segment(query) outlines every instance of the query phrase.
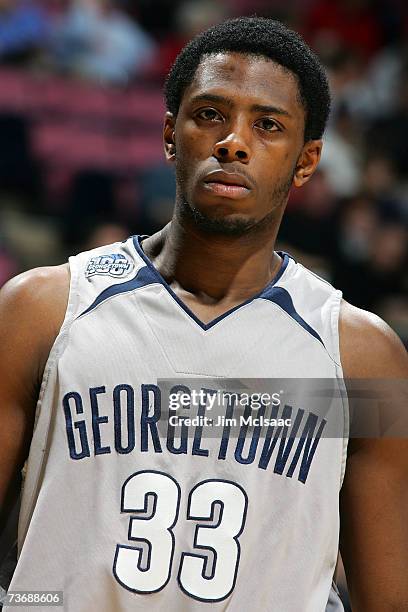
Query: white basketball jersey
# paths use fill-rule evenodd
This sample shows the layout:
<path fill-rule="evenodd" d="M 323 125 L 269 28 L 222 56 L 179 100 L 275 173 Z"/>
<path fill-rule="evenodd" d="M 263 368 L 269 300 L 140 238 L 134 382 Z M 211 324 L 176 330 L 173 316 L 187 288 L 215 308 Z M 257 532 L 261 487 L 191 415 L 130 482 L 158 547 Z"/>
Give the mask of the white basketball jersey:
<path fill-rule="evenodd" d="M 345 469 L 348 423 L 339 355 L 338 322 L 341 293 L 283 253 L 279 274 L 260 294 L 205 325 L 179 300 L 142 251 L 142 238 L 135 237 L 70 258 L 71 280 L 69 301 L 64 323 L 49 355 L 41 389 L 24 485 L 19 526 L 19 558 L 9 591 L 63 591 L 63 609 L 72 612 L 168 611 L 173 612 L 212 610 L 275 612 L 319 612 L 344 609 L 331 585 L 338 552 L 339 522 L 339 493 Z M 338 400 L 310 392 L 308 380 L 333 380 Z M 298 393 L 296 401 L 285 401 L 285 381 L 292 381 Z M 180 402 L 184 393 L 192 401 L 169 411 L 169 396 Z M 194 409 L 190 382 L 201 385 L 199 402 Z M 255 406 L 253 389 L 265 391 L 265 404 Z M 226 384 L 241 389 L 235 394 L 222 396 Z M 172 415 L 193 417 L 170 426 Z M 160 384 L 163 379 L 172 386 L 168 397 Z M 218 402 L 216 413 L 209 408 L 215 396 Z M 210 415 L 213 423 L 201 422 Z"/>

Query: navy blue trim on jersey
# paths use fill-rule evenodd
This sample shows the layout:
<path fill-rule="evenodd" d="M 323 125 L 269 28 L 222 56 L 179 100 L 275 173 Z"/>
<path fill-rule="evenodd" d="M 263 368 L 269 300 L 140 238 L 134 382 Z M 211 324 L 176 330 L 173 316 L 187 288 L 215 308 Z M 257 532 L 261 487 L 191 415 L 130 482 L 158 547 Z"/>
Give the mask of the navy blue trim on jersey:
<path fill-rule="evenodd" d="M 129 292 L 147 285 L 153 284 L 158 282 L 157 277 L 152 274 L 150 267 L 144 266 L 138 272 L 134 278 L 123 283 L 113 285 L 105 289 L 84 312 L 80 313 L 79 318 L 91 311 L 104 301 L 118 294 Z"/>
<path fill-rule="evenodd" d="M 278 305 L 308 332 L 325 346 L 320 336 L 298 313 L 295 308 L 291 297 L 288 291 L 281 287 L 268 287 L 259 297 L 270 301 Z"/>
<path fill-rule="evenodd" d="M 275 276 L 262 291 L 240 304 L 234 307 L 206 324 L 201 321 L 183 302 L 175 293 L 165 280 L 156 269 L 141 247 L 140 241 L 148 236 L 137 236 L 133 236 L 133 241 L 136 251 L 156 277 L 156 282 L 161 283 L 171 296 L 184 311 L 191 318 L 205 331 L 206 331 L 239 309 L 260 297 L 278 282 L 286 270 L 291 256 L 283 252 L 278 252 L 283 261 L 279 270 Z"/>

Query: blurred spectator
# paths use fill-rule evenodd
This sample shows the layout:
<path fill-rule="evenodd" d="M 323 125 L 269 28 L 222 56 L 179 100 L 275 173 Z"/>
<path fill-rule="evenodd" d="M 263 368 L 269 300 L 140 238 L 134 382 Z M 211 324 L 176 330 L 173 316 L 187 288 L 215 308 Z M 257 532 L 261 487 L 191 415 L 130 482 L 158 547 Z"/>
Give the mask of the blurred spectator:
<path fill-rule="evenodd" d="M 69 250 L 77 250 L 89 240 L 96 227 L 115 219 L 115 177 L 110 173 L 101 171 L 84 169 L 76 175 L 71 187 L 64 217 L 63 232 L 63 240 Z"/>
<path fill-rule="evenodd" d="M 55 19 L 61 16 L 67 12 L 68 8 L 72 3 L 72 0 L 37 0 L 37 4 L 40 4 L 47 13 L 51 19 Z"/>
<path fill-rule="evenodd" d="M 130 233 L 128 228 L 124 225 L 112 222 L 102 222 L 96 224 L 92 229 L 87 237 L 86 241 L 80 246 L 80 250 L 90 250 L 98 247 L 117 242 L 121 242 L 127 239 Z"/>
<path fill-rule="evenodd" d="M 333 95 L 333 104 L 332 121 L 337 115 L 337 109 L 344 107 L 359 124 L 361 129 L 365 128 L 370 121 L 383 117 L 394 110 L 398 100 L 400 82 L 403 78 L 404 62 L 408 63 L 408 49 L 403 46 L 393 45 L 382 50 L 373 57 L 368 64 L 364 62 L 362 56 L 354 52 L 342 42 L 337 41 L 327 41 L 320 54 L 325 61 L 329 70 L 330 82 Z"/>
<path fill-rule="evenodd" d="M 221 3 L 214 0 L 187 0 L 180 5 L 175 16 L 177 29 L 183 36 L 185 40 L 188 40 L 205 29 L 221 21 L 229 16 L 226 6 Z"/>
<path fill-rule="evenodd" d="M 349 114 L 354 121 L 359 123 L 354 126 L 359 131 L 363 130 L 371 119 L 377 117 L 385 97 L 382 90 L 380 74 L 376 72 L 375 59 L 367 66 L 362 57 L 354 52 L 340 41 L 328 41 L 322 54 L 329 69 L 330 83 L 333 96 L 333 106 L 331 118 L 332 123 L 337 120 L 338 115 Z"/>
<path fill-rule="evenodd" d="M 54 47 L 57 65 L 64 71 L 83 78 L 106 84 L 127 84 L 130 80 L 152 56 L 155 46 L 151 38 L 134 22 L 127 15 L 121 11 L 113 0 L 76 0 L 56 28 L 54 39 Z"/>
<path fill-rule="evenodd" d="M 403 296 L 406 290 L 407 275 L 408 237 L 407 228 L 401 223 L 387 219 L 378 202 L 370 196 L 362 194 L 347 201 L 339 210 L 336 238 L 336 250 L 333 262 L 333 282 L 343 290 L 344 296 L 347 300 L 362 308 L 377 311 L 387 296 Z"/>
<path fill-rule="evenodd" d="M 316 0 L 313 4 L 306 19 L 306 30 L 313 45 L 318 50 L 329 44 L 341 43 L 357 55 L 367 59 L 373 56 L 379 49 L 384 42 L 383 22 L 375 4 L 370 0 Z"/>
<path fill-rule="evenodd" d="M 358 195 L 343 203 L 339 211 L 339 219 L 337 225 L 337 239 L 338 257 L 346 267 L 348 263 L 351 266 L 367 263 L 370 257 L 373 243 L 376 236 L 378 226 L 380 221 L 375 201 L 371 198 L 364 194 Z"/>
<path fill-rule="evenodd" d="M 398 288 L 402 279 L 406 274 L 406 270 L 405 266 L 407 253 L 408 239 L 408 235 L 407 228 L 399 224 L 393 223 L 387 223 L 378 230 L 371 258 L 371 265 L 377 274 L 389 280 L 395 274 L 399 275 L 394 279 L 395 287 Z"/>
<path fill-rule="evenodd" d="M 167 33 L 163 39 L 151 63 L 147 65 L 146 73 L 160 81 L 164 79 L 178 54 L 187 42 L 199 32 L 225 19 L 229 16 L 227 7 L 222 3 L 215 0 L 187 0 L 175 7 L 174 21 L 175 29 Z"/>
<path fill-rule="evenodd" d="M 42 193 L 41 176 L 37 161 L 32 156 L 30 127 L 29 122 L 23 117 L 16 114 L 0 113 L 0 190 L 4 193 L 11 194 L 18 197 L 25 202 L 27 209 L 34 207 L 37 213 L 41 211 L 40 201 Z"/>
<path fill-rule="evenodd" d="M 363 190 L 377 200 L 379 209 L 383 218 L 389 222 L 401 223 L 408 222 L 408 194 L 403 189 L 399 182 L 395 166 L 391 159 L 387 157 L 380 152 L 376 152 L 367 158 L 363 172 L 361 182 L 361 186 Z"/>
<path fill-rule="evenodd" d="M 327 263 L 331 258 L 335 236 L 335 227 L 333 223 L 333 216 L 337 203 L 335 196 L 325 173 L 319 169 L 315 175 L 313 180 L 306 184 L 302 190 L 292 190 L 290 201 L 282 222 L 278 237 L 281 248 L 300 256 L 305 263 L 319 269 L 319 274 L 328 275 Z"/>
<path fill-rule="evenodd" d="M 393 162 L 395 167 L 399 173 L 401 178 L 408 176 L 408 83 L 407 79 L 408 75 L 408 61 L 401 75 L 401 79 L 398 89 L 398 96 L 395 108 L 391 113 L 385 114 L 373 123 L 367 135 L 367 141 L 370 149 L 381 151 L 383 155 L 388 156 Z"/>
<path fill-rule="evenodd" d="M 0 59 L 2 63 L 19 63 L 29 60 L 36 51 L 42 49 L 46 46 L 49 33 L 49 25 L 47 14 L 38 6 L 28 0 L 0 0 Z"/>
<path fill-rule="evenodd" d="M 140 209 L 138 223 L 141 229 L 142 233 L 151 234 L 159 230 L 171 220 L 174 204 L 176 191 L 175 186 L 174 168 L 170 165 L 162 163 L 140 173 L 139 177 L 140 195 Z"/>
<path fill-rule="evenodd" d="M 174 30 L 174 16 L 178 6 L 184 0 L 155 0 L 153 5 L 151 0 L 138 0 L 137 3 L 130 0 L 124 0 L 124 4 L 126 11 L 132 18 L 137 20 L 140 25 L 153 36 L 156 40 L 160 41 L 164 39 L 168 34 Z"/>
<path fill-rule="evenodd" d="M 336 123 L 331 123 L 325 135 L 320 166 L 326 173 L 328 183 L 335 194 L 339 197 L 351 196 L 358 190 L 361 178 L 361 135 L 346 108 L 344 107 L 338 111 Z"/>
<path fill-rule="evenodd" d="M 367 104 L 365 108 L 373 118 L 381 117 L 393 111 L 398 103 L 399 85 L 402 75 L 403 67 L 407 57 L 408 49 L 401 45 L 397 45 L 395 40 L 393 45 L 388 46 L 382 50 L 374 57 L 367 70 L 366 77 L 366 81 L 370 95 L 366 97 Z"/>

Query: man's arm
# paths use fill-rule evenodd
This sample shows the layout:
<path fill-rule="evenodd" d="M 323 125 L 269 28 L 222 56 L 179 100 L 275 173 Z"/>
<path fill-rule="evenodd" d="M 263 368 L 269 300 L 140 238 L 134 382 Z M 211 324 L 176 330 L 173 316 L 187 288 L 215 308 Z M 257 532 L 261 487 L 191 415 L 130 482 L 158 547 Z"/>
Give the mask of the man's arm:
<path fill-rule="evenodd" d="M 341 519 L 340 546 L 349 588 L 353 612 L 402 612 L 408 610 L 408 439 L 402 438 L 350 439 L 349 443 L 346 473 L 341 493 L 340 505 Z M 407 352 L 398 338 L 388 326 L 376 316 L 343 302 L 340 318 L 340 347 L 343 369 L 345 378 L 388 379 L 406 379 L 408 375 L 408 359 Z"/>
<path fill-rule="evenodd" d="M 4 526 L 7 516 L 19 492 L 20 472 L 28 453 L 32 435 L 35 409 L 44 369 L 50 350 L 64 319 L 69 290 L 69 267 L 65 265 L 51 268 L 39 268 L 23 274 L 10 281 L 0 291 L 0 534 Z"/>

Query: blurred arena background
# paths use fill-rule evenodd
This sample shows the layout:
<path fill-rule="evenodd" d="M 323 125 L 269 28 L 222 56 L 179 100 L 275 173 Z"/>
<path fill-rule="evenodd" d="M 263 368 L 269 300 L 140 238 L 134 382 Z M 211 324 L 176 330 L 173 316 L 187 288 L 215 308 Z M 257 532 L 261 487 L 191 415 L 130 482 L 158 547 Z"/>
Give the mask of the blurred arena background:
<path fill-rule="evenodd" d="M 0 0 L 0 285 L 20 271 L 37 266 L 64 262 L 69 253 L 124 238 L 131 233 L 152 233 L 170 219 L 174 192 L 174 176 L 163 160 L 161 138 L 163 107 L 161 88 L 166 73 L 181 46 L 195 33 L 232 15 L 255 14 L 276 17 L 301 32 L 324 61 L 330 74 L 334 105 L 320 169 L 307 188 L 293 192 L 280 236 L 280 245 L 344 291 L 345 298 L 360 307 L 372 310 L 384 317 L 408 344 L 407 258 L 408 190 L 408 9 L 405 0 L 137 0 Z"/>
<path fill-rule="evenodd" d="M 343 291 L 346 299 L 383 317 L 408 345 L 408 7 L 405 0 L 36 0 L 0 0 L 0 286 L 17 273 L 36 266 L 63 263 L 71 253 L 122 239 L 133 233 L 150 234 L 165 224 L 171 216 L 174 193 L 173 170 L 164 164 L 161 141 L 161 128 L 164 109 L 161 90 L 166 73 L 184 43 L 197 32 L 228 17 L 254 14 L 278 18 L 301 33 L 322 58 L 329 72 L 334 102 L 319 172 L 304 189 L 293 192 L 279 238 L 279 245 Z"/>

